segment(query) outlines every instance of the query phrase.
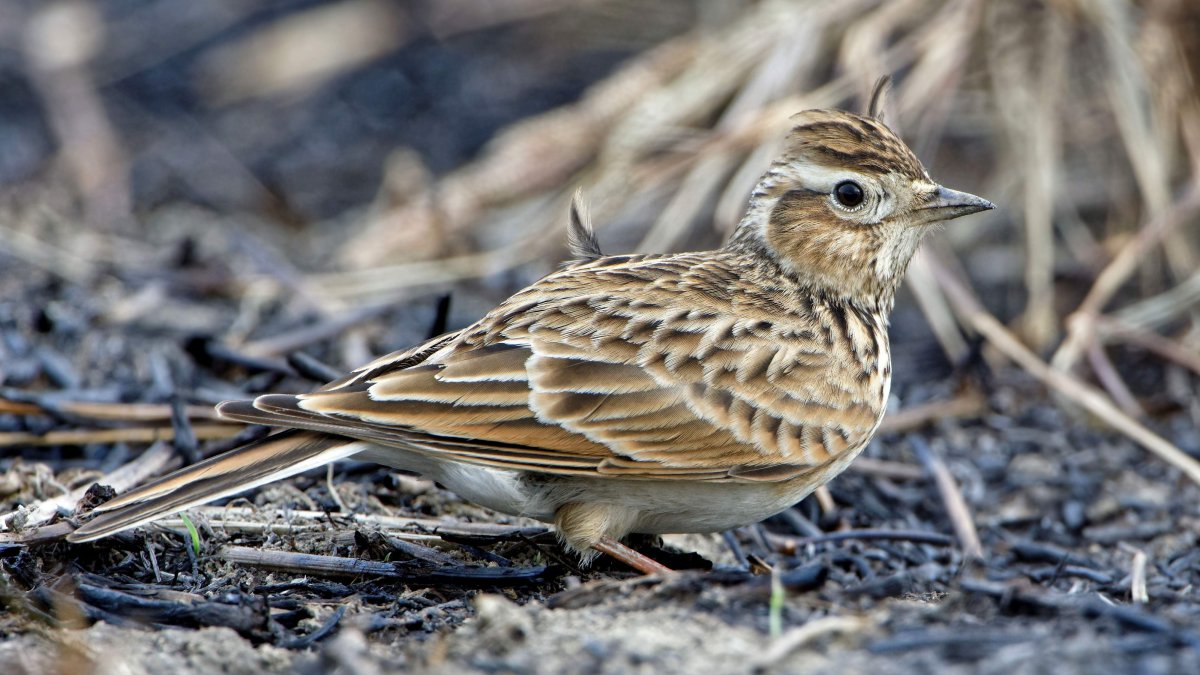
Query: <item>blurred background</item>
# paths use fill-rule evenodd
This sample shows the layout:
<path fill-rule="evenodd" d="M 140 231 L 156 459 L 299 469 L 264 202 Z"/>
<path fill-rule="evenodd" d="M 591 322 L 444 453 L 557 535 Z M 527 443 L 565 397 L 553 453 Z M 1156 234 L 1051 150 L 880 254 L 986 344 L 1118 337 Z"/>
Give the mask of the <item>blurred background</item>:
<path fill-rule="evenodd" d="M 277 359 L 301 349 L 340 369 L 469 321 L 562 261 L 569 196 L 581 186 L 606 253 L 683 251 L 717 246 L 740 217 L 748 194 L 773 155 L 793 113 L 810 107 L 860 108 L 876 77 L 895 76 L 888 121 L 908 140 L 939 181 L 993 200 L 1000 209 L 947 227 L 915 263 L 895 318 L 897 394 L 905 404 L 949 395 L 929 382 L 981 357 L 996 367 L 1004 363 L 942 289 L 950 277 L 1059 370 L 1097 385 L 1134 418 L 1184 410 L 1196 422 L 1197 331 L 1200 133 L 1200 5 L 1184 0 L 869 1 L 559 0 L 316 1 L 11 0 L 0 5 L 0 379 L 9 387 L 55 387 L 126 400 L 166 399 L 182 390 L 200 404 L 229 395 L 226 384 L 198 379 L 192 364 L 225 348 L 247 359 Z M 1197 451 L 1195 435 L 1175 441 Z"/>

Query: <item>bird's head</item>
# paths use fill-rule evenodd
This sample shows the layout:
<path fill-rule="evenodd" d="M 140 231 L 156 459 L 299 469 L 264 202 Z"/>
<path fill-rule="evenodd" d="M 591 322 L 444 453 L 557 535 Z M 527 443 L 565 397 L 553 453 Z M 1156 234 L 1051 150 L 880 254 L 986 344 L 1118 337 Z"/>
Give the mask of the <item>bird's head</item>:
<path fill-rule="evenodd" d="M 744 246 L 773 258 L 784 270 L 822 291 L 868 302 L 890 301 L 923 235 L 938 223 L 995 207 L 989 201 L 967 193 L 948 189 L 936 183 L 906 144 L 878 119 L 837 110 L 810 110 L 792 117 L 795 124 L 787 139 L 784 153 L 775 161 L 754 190 L 747 213 L 733 235 L 731 246 Z"/>

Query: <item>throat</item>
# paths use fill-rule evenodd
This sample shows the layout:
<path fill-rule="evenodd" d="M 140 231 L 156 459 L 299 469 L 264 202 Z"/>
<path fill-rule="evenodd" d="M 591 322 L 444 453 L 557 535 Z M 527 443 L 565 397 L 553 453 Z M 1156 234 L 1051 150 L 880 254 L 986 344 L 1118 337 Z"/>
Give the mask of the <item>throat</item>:
<path fill-rule="evenodd" d="M 748 214 L 724 247 L 726 251 L 742 258 L 747 267 L 760 269 L 775 279 L 787 282 L 803 292 L 886 314 L 892 309 L 897 286 L 904 273 L 903 265 L 897 266 L 883 247 L 863 245 L 838 234 L 816 230 L 800 232 L 778 241 L 769 236 L 765 224 L 758 223 Z"/>
<path fill-rule="evenodd" d="M 773 286 L 782 281 L 793 287 L 797 295 L 818 300 L 824 304 L 837 305 L 869 314 L 883 315 L 886 326 L 886 318 L 893 308 L 897 282 L 883 282 L 869 269 L 826 269 L 815 266 L 803 266 L 778 256 L 773 249 L 760 239 L 752 236 L 735 236 L 725 246 L 726 250 L 743 258 L 745 267 L 759 270 L 765 278 L 774 281 Z"/>

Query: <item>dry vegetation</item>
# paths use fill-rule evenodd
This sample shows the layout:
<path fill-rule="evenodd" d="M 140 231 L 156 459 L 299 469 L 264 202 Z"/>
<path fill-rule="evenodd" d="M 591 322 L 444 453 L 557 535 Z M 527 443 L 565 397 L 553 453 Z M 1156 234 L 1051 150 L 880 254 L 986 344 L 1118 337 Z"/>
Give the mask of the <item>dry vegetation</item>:
<path fill-rule="evenodd" d="M 407 3 L 355 0 L 270 12 L 233 6 L 168 15 L 173 2 L 117 3 L 17 3 L 0 11 L 0 71 L 11 77 L 10 130 L 0 137 L 0 267 L 0 498 L 3 504 L 0 665 L 45 666 L 15 652 L 35 644 L 66 664 L 103 658 L 107 627 L 81 630 L 92 622 L 231 627 L 260 646 L 253 668 L 378 667 L 382 658 L 437 669 L 585 669 L 555 654 L 588 652 L 598 670 L 714 664 L 790 669 L 952 667 L 1036 668 L 1039 649 L 1080 671 L 1116 663 L 1195 668 L 1200 472 L 1200 7 L 1186 0 L 866 1 L 661 2 L 534 0 Z M 1002 206 L 933 238 L 913 265 L 896 319 L 897 413 L 859 468 L 786 517 L 711 544 L 720 570 L 669 582 L 622 581 L 620 570 L 572 571 L 526 522 L 504 524 L 417 480 L 386 484 L 362 466 L 259 496 L 259 512 L 210 508 L 199 517 L 210 538 L 198 557 L 173 522 L 162 532 L 74 550 L 53 542 L 74 505 L 94 480 L 119 488 L 229 444 L 243 429 L 212 419 L 211 402 L 264 389 L 300 389 L 322 379 L 323 361 L 343 368 L 422 337 L 433 325 L 461 324 L 560 262 L 569 197 L 581 185 L 606 252 L 711 248 L 730 230 L 795 111 L 813 107 L 857 107 L 878 75 L 895 74 L 889 117 L 939 179 Z M 425 562 L 425 577 L 348 583 L 360 620 L 325 643 L 347 610 L 334 610 L 340 591 L 299 584 L 308 595 L 290 605 L 268 598 L 314 565 L 380 564 L 391 555 Z M 166 618 L 102 593 L 137 581 L 169 603 L 171 582 L 206 608 L 231 587 L 264 612 L 309 611 L 308 622 Z M 210 540 L 276 550 L 271 577 L 227 565 L 253 556 Z M 700 636 L 694 644 L 637 631 L 656 626 Z M 785 579 L 786 600 L 755 572 L 771 568 Z M 129 555 L 143 561 L 103 580 L 107 566 Z M 470 589 L 506 589 L 522 610 Z M 702 640 L 712 629 L 730 635 L 727 649 Z M 289 558 L 288 554 L 333 554 L 339 562 Z M 580 641 L 589 628 L 604 632 L 594 648 Z M 480 569 L 509 569 L 508 577 L 479 579 Z M 415 590 L 443 579 L 458 590 Z M 342 513 L 332 533 L 322 512 Z M 263 519 L 282 506 L 289 521 Z"/>

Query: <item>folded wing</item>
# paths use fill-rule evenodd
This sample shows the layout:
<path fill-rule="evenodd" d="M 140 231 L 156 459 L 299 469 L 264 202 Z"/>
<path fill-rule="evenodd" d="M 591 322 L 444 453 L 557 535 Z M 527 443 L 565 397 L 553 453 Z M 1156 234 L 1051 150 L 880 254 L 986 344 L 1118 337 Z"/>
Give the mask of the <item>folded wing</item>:
<path fill-rule="evenodd" d="M 784 480 L 806 472 L 867 439 L 877 422 L 879 406 L 860 386 L 829 374 L 838 364 L 833 331 L 870 330 L 844 317 L 824 322 L 810 312 L 755 305 L 755 288 L 738 288 L 738 278 L 683 256 L 664 258 L 604 258 L 552 275 L 510 299 L 472 327 L 410 351 L 388 356 L 317 392 L 295 396 L 270 395 L 248 402 L 222 404 L 222 414 L 245 421 L 322 431 L 478 464 L 551 473 L 698 480 Z"/>

